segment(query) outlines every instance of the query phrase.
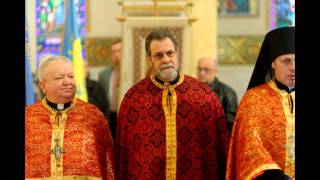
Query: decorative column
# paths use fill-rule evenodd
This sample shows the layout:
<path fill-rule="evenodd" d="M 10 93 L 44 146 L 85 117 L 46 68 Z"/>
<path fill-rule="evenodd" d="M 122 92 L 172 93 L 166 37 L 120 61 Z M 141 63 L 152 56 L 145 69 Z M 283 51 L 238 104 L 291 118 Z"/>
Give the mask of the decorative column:
<path fill-rule="evenodd" d="M 205 56 L 217 57 L 218 48 L 217 47 L 217 1 L 213 0 L 194 0 L 193 3 L 192 13 L 198 20 L 192 23 L 191 41 L 191 50 L 190 54 L 191 58 L 190 65 L 189 64 L 188 74 L 192 75 L 196 75 L 196 67 L 198 59 Z"/>

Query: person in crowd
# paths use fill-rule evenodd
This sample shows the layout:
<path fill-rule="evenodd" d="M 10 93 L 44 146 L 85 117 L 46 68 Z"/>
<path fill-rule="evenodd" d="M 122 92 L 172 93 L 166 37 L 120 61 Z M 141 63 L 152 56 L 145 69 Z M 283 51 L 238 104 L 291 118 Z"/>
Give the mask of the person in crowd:
<path fill-rule="evenodd" d="M 108 124 L 102 112 L 95 106 L 85 102 L 75 97 L 76 89 L 72 63 L 67 57 L 51 55 L 41 62 L 38 69 L 39 85 L 45 96 L 42 100 L 25 107 L 25 179 L 101 179 L 108 180 L 116 178 L 115 169 L 115 148 Z"/>
<path fill-rule="evenodd" d="M 118 39 L 111 43 L 111 52 L 112 64 L 107 66 L 100 72 L 98 77 L 98 81 L 101 85 L 106 95 L 106 100 L 108 103 L 108 107 L 107 112 L 108 110 L 110 114 L 109 123 L 112 135 L 115 141 L 116 132 L 117 114 L 119 97 L 120 79 L 120 67 L 122 48 L 122 44 L 121 39 Z"/>
<path fill-rule="evenodd" d="M 89 70 L 88 63 L 89 62 L 85 61 L 84 65 L 86 81 L 86 85 L 88 96 L 88 102 L 97 106 L 102 113 L 103 111 L 103 113 L 107 120 L 108 119 L 110 118 L 109 116 L 109 112 L 108 103 L 106 100 L 107 98 L 103 89 L 103 88 L 97 81 L 90 79 L 90 74 Z"/>
<path fill-rule="evenodd" d="M 146 58 L 152 70 L 151 75 L 138 82 L 127 91 L 121 103 L 118 119 L 116 148 L 117 150 L 118 177 L 121 179 L 202 179 L 223 180 L 225 176 L 226 160 L 228 144 L 227 133 L 227 125 L 222 107 L 218 98 L 210 88 L 210 87 L 194 78 L 179 72 L 178 55 L 178 44 L 173 34 L 166 29 L 162 28 L 152 30 L 147 36 L 145 43 Z"/>
<path fill-rule="evenodd" d="M 235 116 L 238 104 L 237 95 L 233 88 L 232 88 L 228 85 L 220 81 L 217 76 L 218 70 L 217 64 L 217 60 L 213 58 L 207 57 L 201 57 L 198 62 L 197 73 L 198 79 L 202 82 L 207 83 L 216 94 L 218 97 L 225 113 L 228 126 L 228 131 L 231 132 L 233 123 Z"/>
<path fill-rule="evenodd" d="M 228 156 L 226 180 L 243 179 L 250 179 L 261 180 L 265 179 L 280 180 L 295 179 L 295 26 L 278 28 L 271 31 L 266 34 L 247 89 L 239 105 L 236 116 L 232 132 Z"/>

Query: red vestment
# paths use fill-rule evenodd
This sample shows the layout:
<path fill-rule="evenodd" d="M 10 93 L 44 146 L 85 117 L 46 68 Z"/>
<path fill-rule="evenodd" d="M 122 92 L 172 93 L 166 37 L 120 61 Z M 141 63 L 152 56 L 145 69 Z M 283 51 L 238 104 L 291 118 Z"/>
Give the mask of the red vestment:
<path fill-rule="evenodd" d="M 187 75 L 181 75 L 179 79 L 175 84 L 169 85 L 164 85 L 160 83 L 151 74 L 151 78 L 146 78 L 130 88 L 122 101 L 118 117 L 117 136 L 117 151 L 118 171 L 120 179 L 211 179 L 224 179 L 228 144 L 227 135 L 227 126 L 223 110 L 218 98 L 208 86 Z"/>
<path fill-rule="evenodd" d="M 45 99 L 32 105 L 26 106 L 25 111 L 25 175 L 26 179 L 61 179 L 65 180 L 72 179 L 86 179 L 90 180 L 107 179 L 115 179 L 115 166 L 114 145 L 107 122 L 103 114 L 93 105 L 85 102 L 79 99 L 74 98 L 69 107 L 63 110 L 58 111 L 50 107 Z"/>
<path fill-rule="evenodd" d="M 277 88 L 273 80 L 272 80 L 267 83 L 248 90 L 245 94 L 240 103 L 235 120 L 230 143 L 228 158 L 226 179 L 228 180 L 243 179 L 250 180 L 262 174 L 265 170 L 276 169 L 282 170 L 287 175 L 293 178 L 295 177 L 294 167 L 294 131 L 295 127 L 294 118 L 295 111 L 294 108 L 295 92 L 288 93 L 284 90 L 281 90 Z"/>

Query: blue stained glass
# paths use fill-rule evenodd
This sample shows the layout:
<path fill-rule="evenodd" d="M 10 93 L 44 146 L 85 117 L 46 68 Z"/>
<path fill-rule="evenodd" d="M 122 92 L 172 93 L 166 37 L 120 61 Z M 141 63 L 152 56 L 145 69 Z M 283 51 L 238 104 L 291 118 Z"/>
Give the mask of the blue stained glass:
<path fill-rule="evenodd" d="M 62 42 L 62 38 L 64 22 L 65 18 L 65 0 L 36 0 L 36 21 L 37 43 L 37 64 L 39 64 L 39 58 L 44 55 L 49 54 L 55 54 L 59 55 Z M 77 0 L 77 11 L 80 15 L 78 20 L 80 27 L 80 34 L 82 37 L 82 47 L 85 47 L 86 23 L 86 8 L 85 0 Z M 85 59 L 85 48 L 83 48 L 83 54 Z"/>

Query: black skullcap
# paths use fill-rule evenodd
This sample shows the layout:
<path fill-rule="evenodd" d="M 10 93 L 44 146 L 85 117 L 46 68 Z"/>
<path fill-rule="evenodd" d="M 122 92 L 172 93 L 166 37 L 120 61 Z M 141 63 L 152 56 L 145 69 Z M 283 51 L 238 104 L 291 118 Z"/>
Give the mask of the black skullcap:
<path fill-rule="evenodd" d="M 295 26 L 289 27 L 282 27 L 271 31 L 266 34 L 259 53 L 249 84 L 247 89 L 257 86 L 264 83 L 270 79 L 271 79 L 272 68 L 271 67 L 272 62 L 278 57 L 285 54 L 295 53 Z"/>

